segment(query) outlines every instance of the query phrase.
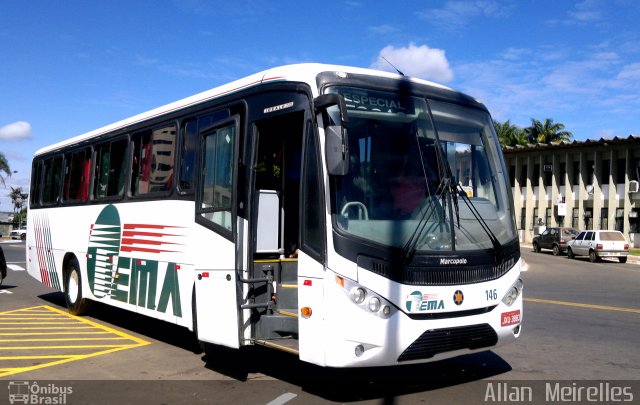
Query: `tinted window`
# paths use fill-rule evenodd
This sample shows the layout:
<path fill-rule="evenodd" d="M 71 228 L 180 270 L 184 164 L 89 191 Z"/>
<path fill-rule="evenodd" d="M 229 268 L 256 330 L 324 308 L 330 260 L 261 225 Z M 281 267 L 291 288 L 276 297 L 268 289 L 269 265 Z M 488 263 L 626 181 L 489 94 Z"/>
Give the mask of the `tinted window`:
<path fill-rule="evenodd" d="M 57 203 L 60 197 L 62 176 L 62 157 L 58 156 L 44 161 L 43 173 L 44 177 L 44 184 L 42 196 L 42 203 L 46 205 L 51 205 Z"/>
<path fill-rule="evenodd" d="M 63 197 L 63 201 L 85 201 L 88 199 L 91 164 L 91 150 L 89 148 L 65 154 L 65 165 L 64 172 L 65 178 L 64 182 Z"/>
<path fill-rule="evenodd" d="M 576 240 L 583 240 L 585 236 L 586 233 L 585 232 L 581 232 L 576 238 Z"/>
<path fill-rule="evenodd" d="M 30 203 L 31 207 L 34 207 L 40 205 L 40 198 L 42 193 L 40 185 L 40 179 L 42 172 L 42 161 L 34 162 L 32 169 L 31 190 Z"/>
<path fill-rule="evenodd" d="M 196 161 L 196 151 L 198 142 L 198 127 L 196 118 L 183 123 L 182 135 L 180 149 L 179 187 L 181 191 L 191 190 L 194 188 Z"/>
<path fill-rule="evenodd" d="M 96 157 L 94 179 L 94 197 L 101 198 L 122 196 L 124 192 L 126 177 L 126 169 L 128 140 L 126 138 L 101 144 L 96 147 Z"/>
<path fill-rule="evenodd" d="M 137 196 L 154 192 L 161 192 L 170 190 L 173 179 L 174 157 L 176 138 L 176 128 L 174 124 L 135 134 L 132 138 L 134 151 L 132 165 L 131 194 Z"/>
<path fill-rule="evenodd" d="M 310 125 L 308 125 L 306 138 L 305 140 L 304 177 L 302 193 L 303 197 L 302 234 L 302 242 L 303 248 L 308 249 L 317 256 L 323 257 L 324 253 L 324 211 L 322 207 L 322 184 L 320 180 L 320 169 L 315 139 Z"/>
<path fill-rule="evenodd" d="M 236 126 L 235 122 L 228 125 L 218 128 L 207 133 L 204 138 L 204 144 L 202 168 L 202 185 L 199 198 L 200 204 L 198 212 L 204 218 L 230 231 L 232 230 L 232 202 L 234 174 L 235 176 L 234 154 L 236 138 Z"/>
<path fill-rule="evenodd" d="M 594 233 L 592 232 L 587 232 L 585 238 L 585 240 L 593 240 Z"/>
<path fill-rule="evenodd" d="M 195 178 L 197 159 L 197 150 L 199 142 L 199 132 L 212 124 L 229 116 L 229 110 L 225 109 L 199 117 L 187 120 L 182 125 L 182 131 L 179 152 L 180 157 L 179 164 L 179 190 L 184 193 L 194 189 L 196 180 Z"/>

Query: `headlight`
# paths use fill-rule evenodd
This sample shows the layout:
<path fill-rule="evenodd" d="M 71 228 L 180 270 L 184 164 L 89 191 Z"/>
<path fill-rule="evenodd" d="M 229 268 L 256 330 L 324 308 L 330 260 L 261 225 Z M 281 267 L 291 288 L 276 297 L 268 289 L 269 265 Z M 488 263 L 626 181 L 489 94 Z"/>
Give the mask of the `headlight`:
<path fill-rule="evenodd" d="M 364 310 L 382 318 L 387 318 L 392 315 L 395 310 L 395 307 L 385 299 L 372 291 L 361 286 L 354 281 L 344 278 L 340 276 L 336 276 L 336 283 L 343 288 L 343 289 L 352 302 Z"/>
<path fill-rule="evenodd" d="M 368 307 L 371 312 L 376 312 L 380 309 L 381 305 L 380 299 L 377 297 L 372 297 L 369 302 Z"/>
<path fill-rule="evenodd" d="M 362 288 L 356 288 L 352 290 L 351 296 L 352 300 L 357 304 L 361 304 L 365 300 L 366 296 L 366 291 Z"/>
<path fill-rule="evenodd" d="M 510 306 L 515 302 L 522 292 L 523 288 L 523 283 L 521 279 L 518 279 L 509 289 L 507 293 L 501 301 L 508 306 Z"/>

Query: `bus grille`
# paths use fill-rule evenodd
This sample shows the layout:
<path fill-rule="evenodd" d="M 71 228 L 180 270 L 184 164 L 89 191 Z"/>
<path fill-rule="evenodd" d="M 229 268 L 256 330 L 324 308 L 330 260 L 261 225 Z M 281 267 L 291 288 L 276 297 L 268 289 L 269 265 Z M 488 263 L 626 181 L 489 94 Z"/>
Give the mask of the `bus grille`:
<path fill-rule="evenodd" d="M 501 277 L 509 271 L 516 263 L 516 259 L 510 258 L 497 265 L 490 265 L 468 266 L 457 268 L 441 268 L 407 267 L 402 269 L 400 277 L 403 283 L 411 285 L 455 285 L 479 283 L 497 279 Z"/>
<path fill-rule="evenodd" d="M 426 331 L 401 354 L 398 359 L 399 362 L 412 360 L 427 359 L 432 357 L 437 354 L 462 349 L 476 349 L 493 346 L 497 343 L 498 339 L 497 335 L 493 328 L 488 324 L 475 325 L 431 330 Z"/>

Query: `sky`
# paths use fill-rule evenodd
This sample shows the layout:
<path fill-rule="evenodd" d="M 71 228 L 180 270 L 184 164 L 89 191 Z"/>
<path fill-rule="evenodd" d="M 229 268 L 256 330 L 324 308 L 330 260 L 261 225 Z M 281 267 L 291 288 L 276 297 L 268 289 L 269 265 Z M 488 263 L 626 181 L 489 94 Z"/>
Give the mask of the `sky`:
<path fill-rule="evenodd" d="M 37 149 L 269 68 L 290 63 L 315 62 L 393 70 L 383 56 L 408 75 L 437 82 L 472 95 L 484 102 L 496 120 L 527 127 L 533 118 L 563 123 L 577 140 L 640 135 L 640 2 L 633 0 L 409 0 L 387 1 L 344 0 L 305 1 L 301 0 L 118 0 L 100 1 L 0 0 L 0 149 L 14 172 L 0 188 L 0 211 L 14 211 L 8 195 L 11 186 L 28 191 L 32 156 Z"/>

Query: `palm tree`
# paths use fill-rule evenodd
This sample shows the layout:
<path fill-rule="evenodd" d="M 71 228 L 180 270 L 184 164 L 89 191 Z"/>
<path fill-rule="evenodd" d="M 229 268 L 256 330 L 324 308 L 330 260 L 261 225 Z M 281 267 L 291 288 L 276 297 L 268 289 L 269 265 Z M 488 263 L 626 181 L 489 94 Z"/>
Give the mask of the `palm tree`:
<path fill-rule="evenodd" d="M 543 143 L 547 143 L 563 141 L 567 141 L 574 137 L 572 133 L 564 130 L 565 128 L 564 124 L 560 123 L 553 123 L 553 119 L 547 118 L 543 123 L 533 118 L 531 119 L 532 125 L 526 129 L 526 130 L 531 142 Z"/>
<path fill-rule="evenodd" d="M 524 145 L 528 143 L 529 141 L 527 134 L 524 129 L 510 123 L 510 119 L 501 123 L 494 120 L 493 123 L 501 145 L 503 147 L 507 146 Z"/>
<path fill-rule="evenodd" d="M 22 208 L 29 194 L 23 193 L 22 187 L 11 187 L 11 191 L 9 194 L 10 199 L 11 199 L 14 206 L 14 210 L 18 217 L 18 224 L 20 228 L 22 225 Z M 14 222 L 16 217 L 14 215 Z"/>
<path fill-rule="evenodd" d="M 4 188 L 5 184 L 5 177 L 10 177 L 11 175 L 11 170 L 9 166 L 8 162 L 5 156 L 1 151 L 0 154 L 0 182 Z M 2 172 L 6 173 L 6 176 L 2 176 Z"/>

